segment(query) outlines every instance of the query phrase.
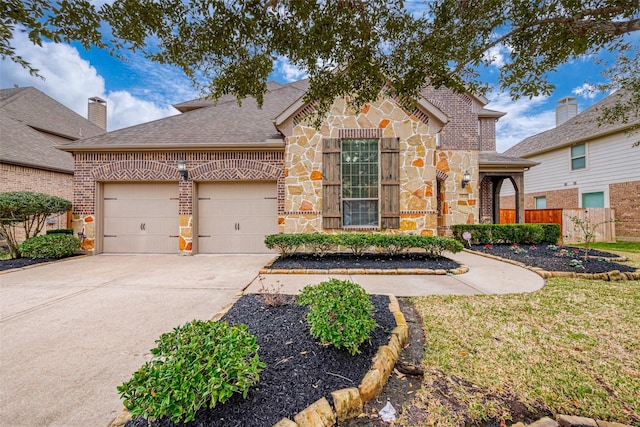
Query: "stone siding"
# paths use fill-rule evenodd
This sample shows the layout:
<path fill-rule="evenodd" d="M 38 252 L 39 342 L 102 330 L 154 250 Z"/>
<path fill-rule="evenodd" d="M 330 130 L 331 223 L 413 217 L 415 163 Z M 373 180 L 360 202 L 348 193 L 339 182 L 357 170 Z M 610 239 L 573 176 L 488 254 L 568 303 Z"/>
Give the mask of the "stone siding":
<path fill-rule="evenodd" d="M 400 229 L 389 231 L 433 235 L 438 234 L 438 217 L 436 191 L 436 176 L 444 177 L 445 198 L 442 218 L 445 229 L 452 224 L 474 222 L 477 217 L 477 181 L 462 190 L 460 184 L 462 174 L 467 171 L 477 178 L 477 151 L 463 150 L 437 150 L 435 135 L 429 135 L 428 125 L 406 111 L 392 100 L 385 99 L 363 106 L 360 111 L 353 111 L 345 99 L 337 99 L 319 131 L 302 122 L 293 128 L 293 134 L 286 139 L 285 158 L 285 173 L 284 214 L 280 221 L 280 232 L 292 233 L 335 232 L 322 229 L 322 139 L 326 137 L 337 138 L 352 133 L 356 135 L 373 129 L 383 137 L 398 137 L 400 141 Z"/>
<path fill-rule="evenodd" d="M 74 203 L 74 216 L 73 225 L 75 233 L 84 231 L 86 237 L 82 248 L 91 252 L 95 247 L 95 222 L 102 220 L 96 217 L 96 192 L 98 183 L 123 181 L 136 182 L 175 182 L 179 187 L 179 208 L 175 215 L 179 217 L 179 249 L 182 254 L 190 254 L 192 250 L 193 212 L 193 189 L 194 181 L 263 180 L 276 180 L 278 188 L 278 213 L 284 212 L 284 168 L 282 152 L 188 152 L 184 153 L 168 152 L 118 152 L 116 153 L 76 153 L 75 158 Z M 185 160 L 189 171 L 189 181 L 183 181 L 177 170 L 177 162 L 180 158 Z"/>
<path fill-rule="evenodd" d="M 624 183 L 610 184 L 609 189 L 610 207 L 615 209 L 617 219 L 621 222 L 616 223 L 616 236 L 618 240 L 640 241 L 640 206 L 639 202 L 640 186 L 640 181 L 633 181 Z"/>

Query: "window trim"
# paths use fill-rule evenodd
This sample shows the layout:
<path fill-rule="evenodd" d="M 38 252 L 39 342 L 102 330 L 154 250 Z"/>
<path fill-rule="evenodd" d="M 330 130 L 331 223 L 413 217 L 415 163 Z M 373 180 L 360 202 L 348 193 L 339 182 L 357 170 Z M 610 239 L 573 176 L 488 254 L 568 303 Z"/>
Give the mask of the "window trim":
<path fill-rule="evenodd" d="M 598 207 L 598 209 L 606 208 L 610 207 L 608 205 L 608 195 L 606 191 L 605 190 L 601 190 L 599 191 L 585 191 L 580 193 L 580 198 L 579 202 L 580 204 L 580 208 L 586 209 L 589 208 L 584 206 L 584 197 L 585 195 L 596 194 L 602 194 L 602 207 Z"/>
<path fill-rule="evenodd" d="M 341 146 L 340 157 L 341 162 L 340 166 L 341 170 L 340 191 L 340 205 L 342 216 L 342 229 L 351 230 L 381 230 L 381 164 L 380 160 L 381 150 L 381 138 L 341 138 Z M 377 172 L 377 198 L 348 198 L 344 197 L 344 190 L 345 174 L 343 168 L 345 164 L 342 156 L 344 152 L 344 145 L 345 141 L 355 141 L 358 140 L 368 140 L 377 142 L 377 156 L 376 160 Z M 345 216 L 346 212 L 343 203 L 352 201 L 376 201 L 377 224 L 373 225 L 363 225 L 345 224 Z"/>
<path fill-rule="evenodd" d="M 534 205 L 535 209 L 547 209 L 547 200 L 546 196 L 537 196 L 539 197 L 534 197 Z M 546 205 L 542 208 L 538 207 L 538 200 L 544 200 L 544 205 Z"/>
<path fill-rule="evenodd" d="M 400 154 L 400 137 L 384 137 L 380 128 L 367 128 L 365 129 L 339 129 L 338 137 L 326 137 L 322 139 L 322 196 L 323 200 L 322 209 L 322 229 L 344 229 L 341 198 L 341 175 L 342 139 L 379 139 L 379 192 L 378 196 L 379 226 L 374 228 L 370 227 L 345 227 L 350 230 L 358 229 L 365 230 L 400 230 L 401 213 L 400 206 L 401 179 Z"/>
<path fill-rule="evenodd" d="M 579 171 L 587 169 L 587 146 L 586 142 L 581 144 L 577 144 L 570 147 L 570 165 L 571 171 Z M 573 152 L 574 148 L 579 147 L 581 146 L 584 147 L 584 153 L 580 155 L 576 156 L 574 156 Z M 584 160 L 584 166 L 579 168 L 574 168 L 574 160 L 576 160 L 580 159 L 583 158 Z"/>

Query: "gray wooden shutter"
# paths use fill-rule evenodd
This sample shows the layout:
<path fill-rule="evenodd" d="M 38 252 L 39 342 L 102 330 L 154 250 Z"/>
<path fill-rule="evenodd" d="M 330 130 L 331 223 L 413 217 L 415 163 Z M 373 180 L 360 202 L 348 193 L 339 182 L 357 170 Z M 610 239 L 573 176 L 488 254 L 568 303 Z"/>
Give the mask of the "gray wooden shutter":
<path fill-rule="evenodd" d="M 323 200 L 322 223 L 324 229 L 332 229 L 341 228 L 342 224 L 341 199 L 341 140 L 338 138 L 323 138 L 323 164 L 322 168 L 323 176 L 322 188 L 323 192 Z"/>
<path fill-rule="evenodd" d="M 381 138 L 380 149 L 380 175 L 381 190 L 380 199 L 381 221 L 381 228 L 386 229 L 396 229 L 400 228 L 400 161 L 399 157 L 400 149 L 399 138 Z"/>

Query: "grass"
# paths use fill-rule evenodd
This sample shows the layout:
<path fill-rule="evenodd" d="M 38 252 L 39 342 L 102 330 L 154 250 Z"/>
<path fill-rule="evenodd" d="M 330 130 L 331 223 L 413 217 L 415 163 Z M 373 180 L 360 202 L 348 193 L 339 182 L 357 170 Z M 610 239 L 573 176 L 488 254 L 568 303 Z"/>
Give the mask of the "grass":
<path fill-rule="evenodd" d="M 527 412 L 541 416 L 545 414 L 570 414 L 640 426 L 640 292 L 640 281 L 611 282 L 561 278 L 549 279 L 545 288 L 533 293 L 492 296 L 431 296 L 412 299 L 423 320 L 427 343 L 423 363 L 426 373 L 422 390 L 404 411 L 399 421 L 399 425 L 470 425 L 493 421 L 517 422 Z M 640 266 L 640 253 L 619 252 L 632 259 L 631 263 Z"/>
<path fill-rule="evenodd" d="M 621 251 L 632 253 L 640 253 L 640 242 L 615 242 L 611 243 L 603 242 L 596 242 L 590 244 L 590 248 L 593 249 L 616 252 Z M 573 244 L 570 246 L 577 246 L 584 247 L 584 244 Z"/>

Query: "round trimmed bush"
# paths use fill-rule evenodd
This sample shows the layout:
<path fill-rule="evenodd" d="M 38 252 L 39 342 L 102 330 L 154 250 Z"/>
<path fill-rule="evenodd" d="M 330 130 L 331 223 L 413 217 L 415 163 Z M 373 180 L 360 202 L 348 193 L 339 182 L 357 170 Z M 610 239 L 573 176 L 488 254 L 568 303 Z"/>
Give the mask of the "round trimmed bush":
<path fill-rule="evenodd" d="M 81 241 L 72 235 L 66 234 L 49 234 L 47 235 L 42 235 L 30 238 L 26 240 L 20 245 L 19 250 L 22 257 L 33 258 L 53 258 L 57 259 L 73 255 L 81 246 Z"/>
<path fill-rule="evenodd" d="M 355 283 L 332 278 L 315 286 L 306 286 L 301 292 L 296 301 L 298 305 L 309 306 L 309 311 L 306 316 L 307 321 L 311 327 L 311 334 L 321 340 L 322 344 L 330 344 L 339 349 L 344 347 L 352 355 L 359 353 L 359 345 L 369 338 L 373 330 L 378 326 L 372 316 L 374 308 L 370 297 L 362 287 Z"/>

